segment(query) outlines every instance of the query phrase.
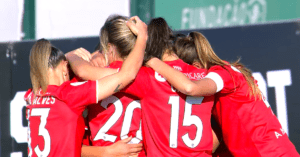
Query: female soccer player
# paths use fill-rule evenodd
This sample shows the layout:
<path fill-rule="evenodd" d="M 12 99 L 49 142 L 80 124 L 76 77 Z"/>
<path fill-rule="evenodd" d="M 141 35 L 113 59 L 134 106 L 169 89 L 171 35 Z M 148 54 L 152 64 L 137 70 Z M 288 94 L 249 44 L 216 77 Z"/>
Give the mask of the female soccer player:
<path fill-rule="evenodd" d="M 123 88 L 133 80 L 142 64 L 147 37 L 147 26 L 136 17 L 132 18 L 138 22 L 135 25 L 131 23 L 127 24 L 137 36 L 135 46 L 128 56 L 119 72 L 96 81 L 91 81 L 71 83 L 69 79 L 66 57 L 61 51 L 51 45 L 49 41 L 42 39 L 37 41 L 32 48 L 30 54 L 30 75 L 33 89 L 28 91 L 25 98 L 28 103 L 29 129 L 28 151 L 29 156 L 38 157 L 45 156 L 64 156 L 79 157 L 81 154 L 81 144 L 84 131 L 84 123 L 82 113 L 87 105 L 95 103 L 107 97 Z"/>
<path fill-rule="evenodd" d="M 201 65 L 198 56 L 194 41 L 190 36 L 187 36 L 183 34 L 177 34 L 174 46 L 175 47 L 175 51 L 178 57 L 184 61 L 186 63 L 190 65 L 192 65 L 198 68 L 201 68 Z M 216 138 L 221 141 L 217 149 L 213 154 L 213 157 L 230 157 L 232 156 L 224 143 L 222 136 L 222 133 L 220 128 L 216 122 L 214 118 L 212 118 L 212 127 L 217 136 Z"/>
<path fill-rule="evenodd" d="M 213 110 L 213 115 L 221 127 L 224 141 L 231 153 L 235 156 L 299 156 L 293 144 L 291 143 L 276 117 L 271 110 L 269 105 L 261 94 L 251 74 L 251 71 L 238 62 L 231 64 L 220 59 L 214 52 L 206 38 L 201 33 L 193 32 L 188 35 L 194 41 L 201 67 L 202 67 L 208 70 L 208 74 L 204 79 L 193 82 L 189 80 L 186 76 L 163 63 L 163 62 L 156 58 L 151 59 L 147 64 L 162 75 L 178 90 L 185 94 L 195 96 L 199 96 L 216 95 L 216 103 Z"/>
<path fill-rule="evenodd" d="M 126 92 L 136 92 L 136 91 L 140 85 L 140 91 L 143 89 L 144 93 L 140 92 L 142 108 L 143 135 L 145 136 L 145 144 L 147 155 L 152 156 L 211 156 L 213 145 L 212 131 L 210 121 L 211 117 L 211 113 L 214 97 L 191 97 L 180 93 L 167 82 L 158 72 L 147 69 L 148 76 L 149 78 L 138 77 L 130 87 L 123 90 Z M 174 52 L 173 45 L 173 33 L 166 21 L 162 18 L 155 18 L 150 21 L 148 28 L 149 40 L 148 38 L 145 59 L 146 61 L 153 57 L 157 57 L 166 63 L 171 67 L 180 71 L 193 80 L 198 80 L 203 78 L 206 73 L 206 69 L 199 69 L 189 65 L 180 60 Z M 149 86 L 143 87 L 143 84 L 147 84 Z"/>
<path fill-rule="evenodd" d="M 117 93 L 103 100 L 97 104 L 92 105 L 88 107 L 88 117 L 89 129 L 91 133 L 90 137 L 92 146 L 109 146 L 118 141 L 125 139 L 129 137 L 133 137 L 129 143 L 133 143 L 137 144 L 142 142 L 141 127 L 141 106 L 138 98 L 132 95 L 121 93 Z M 75 50 L 72 55 L 68 55 L 67 58 L 70 61 L 71 67 L 74 71 L 76 75 L 83 79 L 88 79 L 95 80 L 104 77 L 104 74 L 116 73 L 121 66 L 124 60 L 128 57 L 129 53 L 134 47 L 137 38 L 126 25 L 127 17 L 115 15 L 108 18 L 101 30 L 100 34 L 101 44 L 110 68 L 100 69 L 102 68 L 95 67 L 79 58 L 76 54 L 84 58 L 90 58 L 88 57 L 83 57 L 90 54 L 84 49 Z M 101 155 L 96 151 L 90 151 L 91 147 L 82 146 L 82 156 L 87 156 L 92 155 L 96 156 Z M 138 156 L 145 156 L 145 152 L 141 151 Z"/>
<path fill-rule="evenodd" d="M 142 124 L 143 138 L 147 156 L 211 156 L 212 152 L 212 133 L 210 124 L 211 110 L 213 103 L 213 97 L 188 97 L 178 92 L 163 78 L 157 73 L 150 68 L 142 67 L 135 81 L 122 92 L 128 93 L 136 96 L 140 99 L 142 110 Z M 170 65 L 175 68 L 179 69 L 193 79 L 201 79 L 205 75 L 205 70 L 196 68 L 182 62 L 172 51 L 172 32 L 165 21 L 160 18 L 158 19 L 153 19 L 148 26 L 148 30 L 149 36 L 147 46 L 147 58 L 151 58 L 151 56 L 159 56 Z M 114 56 L 121 56 L 122 54 L 116 53 L 112 48 L 117 45 L 113 45 L 107 40 L 112 38 L 106 33 L 101 33 L 101 42 L 104 42 L 103 48 L 110 51 L 105 52 L 109 60 L 113 60 Z M 113 62 L 109 67 L 117 68 L 121 66 L 122 62 Z M 95 72 L 90 71 L 89 74 L 94 74 Z M 71 64 L 72 68 L 74 68 L 75 64 Z"/>

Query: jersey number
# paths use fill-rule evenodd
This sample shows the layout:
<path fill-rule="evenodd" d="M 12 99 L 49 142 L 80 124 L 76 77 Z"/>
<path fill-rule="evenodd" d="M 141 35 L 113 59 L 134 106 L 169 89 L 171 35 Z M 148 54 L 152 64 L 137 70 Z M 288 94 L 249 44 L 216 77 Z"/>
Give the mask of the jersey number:
<path fill-rule="evenodd" d="M 31 112 L 31 116 L 40 116 L 40 122 L 38 135 L 43 137 L 44 139 L 44 149 L 45 150 L 41 151 L 38 145 L 34 148 L 35 153 L 39 156 L 47 157 L 49 155 L 50 151 L 50 145 L 51 141 L 49 132 L 48 131 L 45 127 L 47 122 L 47 118 L 49 114 L 50 108 L 33 108 Z"/>
<path fill-rule="evenodd" d="M 107 109 L 108 105 L 112 103 L 115 107 L 115 111 L 113 114 L 97 133 L 94 139 L 94 141 L 101 139 L 105 141 L 115 142 L 117 136 L 113 135 L 107 134 L 108 130 L 114 125 L 121 116 L 123 111 L 123 106 L 121 101 L 115 96 L 111 96 L 106 99 L 105 99 L 101 102 L 101 106 Z M 128 134 L 130 130 L 130 126 L 132 119 L 133 115 L 133 111 L 137 108 L 141 109 L 141 105 L 140 105 L 139 101 L 132 101 L 127 107 L 126 109 L 124 118 L 121 131 L 120 138 L 123 139 L 128 138 Z M 132 143 L 138 143 L 142 140 L 141 127 L 141 122 L 140 125 L 139 129 L 136 133 L 136 137 L 132 138 L 133 139 L 129 142 Z"/>
<path fill-rule="evenodd" d="M 187 96 L 186 98 L 184 115 L 183 122 L 182 126 L 190 126 L 194 124 L 197 128 L 196 137 L 192 141 L 189 137 L 188 133 L 187 133 L 181 137 L 183 141 L 188 147 L 193 148 L 194 148 L 199 144 L 202 137 L 203 125 L 201 120 L 198 116 L 194 115 L 191 115 L 192 111 L 192 105 L 195 104 L 201 104 L 204 98 L 205 97 L 195 97 Z M 170 133 L 169 146 L 172 148 L 177 148 L 178 129 L 179 117 L 179 96 L 170 96 L 168 104 L 172 105 L 171 112 L 171 118 Z"/>

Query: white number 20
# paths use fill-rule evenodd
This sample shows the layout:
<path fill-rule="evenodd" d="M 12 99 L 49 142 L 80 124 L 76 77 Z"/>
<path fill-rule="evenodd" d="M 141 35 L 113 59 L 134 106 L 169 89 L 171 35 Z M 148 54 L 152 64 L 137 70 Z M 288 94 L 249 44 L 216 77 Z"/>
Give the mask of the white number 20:
<path fill-rule="evenodd" d="M 107 134 L 108 130 L 116 123 L 121 116 L 123 111 L 123 106 L 121 101 L 115 96 L 110 96 L 102 101 L 101 104 L 102 107 L 107 108 L 110 103 L 112 103 L 115 107 L 115 111 L 113 114 L 97 133 L 94 139 L 94 141 L 101 139 L 105 141 L 115 142 L 117 136 L 113 135 Z M 132 101 L 127 107 L 125 113 L 120 136 L 121 139 L 124 139 L 128 137 L 127 135 L 129 132 L 133 114 L 133 111 L 138 108 L 141 109 L 141 105 L 140 105 L 139 101 Z M 132 138 L 133 139 L 129 142 L 131 143 L 138 143 L 142 140 L 141 127 L 141 123 L 139 129 L 136 133 L 136 137 Z"/>
<path fill-rule="evenodd" d="M 191 148 L 195 148 L 200 142 L 201 138 L 202 138 L 203 124 L 201 120 L 198 116 L 194 115 L 191 115 L 192 111 L 192 105 L 195 104 L 201 104 L 204 98 L 205 97 L 195 97 L 187 96 L 185 104 L 185 109 L 183 121 L 183 126 L 191 126 L 193 123 L 197 128 L 197 130 L 195 139 L 193 140 L 190 139 L 188 133 L 187 133 L 181 137 L 183 141 L 187 146 Z M 172 148 L 177 148 L 178 129 L 179 113 L 179 96 L 170 96 L 169 101 L 168 103 L 172 106 L 171 111 L 171 120 L 170 133 L 170 137 L 169 146 Z"/>
<path fill-rule="evenodd" d="M 43 137 L 44 139 L 44 149 L 45 150 L 41 151 L 38 145 L 34 148 L 35 153 L 36 151 L 37 156 L 41 156 L 46 157 L 49 155 L 50 151 L 50 141 L 51 143 L 50 135 L 48 131 L 45 127 L 47 122 L 47 118 L 49 114 L 50 108 L 33 108 L 31 112 L 31 116 L 38 116 L 42 117 L 40 119 L 41 122 L 40 122 L 38 135 Z"/>

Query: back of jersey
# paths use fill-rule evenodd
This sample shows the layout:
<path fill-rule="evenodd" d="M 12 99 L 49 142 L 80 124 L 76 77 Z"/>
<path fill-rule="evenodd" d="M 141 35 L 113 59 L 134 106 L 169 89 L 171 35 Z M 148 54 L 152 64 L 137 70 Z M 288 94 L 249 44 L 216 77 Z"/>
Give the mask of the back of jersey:
<path fill-rule="evenodd" d="M 137 77 L 134 83 L 140 84 L 148 87 L 141 101 L 142 107 L 142 129 L 147 156 L 211 156 L 212 152 L 212 133 L 210 120 L 214 97 L 195 97 L 187 96 L 176 91 L 161 75 L 149 68 L 146 71 L 150 77 L 148 79 Z M 173 61 L 165 62 L 174 68 L 182 72 L 192 79 L 200 79 L 204 77 L 206 73 L 206 70 L 198 69 L 185 63 L 181 60 L 177 60 Z"/>
<path fill-rule="evenodd" d="M 88 107 L 88 117 L 89 127 L 91 134 L 90 138 L 93 146 L 107 146 L 112 144 L 118 141 L 129 137 L 133 137 L 130 143 L 134 143 L 136 144 L 142 142 L 141 123 L 141 106 L 140 102 L 138 98 L 132 95 L 124 93 L 119 92 L 103 100 L 97 104 L 92 105 Z M 121 68 L 123 62 L 117 61 L 110 64 L 109 68 Z M 143 150 L 138 156 L 144 156 Z"/>
<path fill-rule="evenodd" d="M 33 157 L 54 157 L 58 156 L 71 157 L 80 157 L 81 153 L 81 144 L 84 132 L 84 121 L 81 115 L 86 105 L 91 104 L 96 102 L 96 81 L 91 81 L 87 82 L 80 82 L 77 84 L 72 84 L 67 82 L 60 86 L 49 85 L 46 94 L 38 94 L 34 97 L 32 92 L 29 90 L 25 96 L 25 100 L 30 104 L 27 106 L 28 130 L 28 156 Z"/>
<path fill-rule="evenodd" d="M 107 146 L 112 144 L 118 141 L 129 137 L 133 137 L 130 143 L 140 143 L 142 139 L 141 130 L 141 108 L 140 101 L 135 97 L 131 95 L 122 93 L 117 93 L 103 100 L 97 104 L 92 105 L 88 107 L 88 122 L 89 128 L 91 132 L 91 136 L 90 138 L 93 146 Z"/>
<path fill-rule="evenodd" d="M 263 96 L 262 100 L 253 96 L 249 96 L 249 86 L 243 74 L 236 68 L 232 66 L 221 66 L 217 65 L 212 67 L 207 71 L 209 72 L 207 76 L 212 79 L 218 84 L 223 84 L 216 95 L 216 102 L 212 112 L 214 117 L 221 127 L 225 144 L 234 156 L 242 156 L 246 157 L 259 156 L 299 156 L 295 148 L 289 139 L 286 133 L 282 128 L 277 118 L 273 113 L 268 101 Z"/>

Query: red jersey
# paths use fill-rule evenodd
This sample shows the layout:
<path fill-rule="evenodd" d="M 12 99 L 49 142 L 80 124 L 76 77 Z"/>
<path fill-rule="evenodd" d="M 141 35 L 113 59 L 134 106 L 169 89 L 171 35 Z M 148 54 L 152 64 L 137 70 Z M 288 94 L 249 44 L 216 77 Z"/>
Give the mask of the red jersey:
<path fill-rule="evenodd" d="M 133 138 L 130 143 L 138 143 L 142 142 L 141 123 L 141 107 L 140 102 L 138 98 L 132 95 L 119 92 L 103 100 L 97 104 L 92 105 L 88 107 L 88 121 L 90 132 L 91 132 L 90 139 L 93 146 L 107 146 L 112 144 L 118 141 L 132 136 Z M 122 62 L 117 61 L 110 64 L 109 68 L 121 68 Z M 139 156 L 145 156 L 145 152 L 143 151 L 139 153 Z"/>
<path fill-rule="evenodd" d="M 28 121 L 28 156 L 33 157 L 45 157 L 50 156 L 56 157 L 60 156 L 81 157 L 81 144 L 84 133 L 84 120 L 82 116 L 82 113 L 88 104 L 92 104 L 97 102 L 97 81 L 91 81 L 71 83 L 72 82 L 68 81 L 59 86 L 49 85 L 45 94 L 41 94 L 41 90 L 35 97 L 32 91 L 29 89 L 25 95 L 25 101 L 28 102 L 27 109 Z"/>
<path fill-rule="evenodd" d="M 244 76 L 242 74 L 238 69 L 232 66 L 227 65 L 223 67 L 219 66 L 214 66 L 209 69 L 208 72 L 207 78 L 211 78 L 216 83 L 217 87 L 216 102 L 213 111 L 213 116 L 219 124 L 222 130 L 223 135 L 223 139 L 229 150 L 233 156 L 241 156 L 245 157 L 262 156 L 270 157 L 271 156 L 299 156 L 294 146 L 289 140 L 287 135 L 282 128 L 278 120 L 272 111 L 268 102 L 263 100 L 257 100 L 253 97 L 250 98 L 248 89 L 250 88 L 247 83 Z"/>
<path fill-rule="evenodd" d="M 211 120 L 211 111 L 213 104 L 214 97 L 190 97 L 178 92 L 159 74 L 150 68 L 142 67 L 139 72 L 135 80 L 129 87 L 124 89 L 124 92 L 136 95 L 141 99 L 142 111 L 142 129 L 147 156 L 153 156 L 157 157 L 162 156 L 211 156 L 212 150 L 212 132 L 210 118 Z M 202 78 L 206 75 L 206 70 L 196 68 L 183 62 L 182 60 L 176 60 L 165 62 L 169 65 L 187 75 L 190 79 L 197 80 Z"/>

